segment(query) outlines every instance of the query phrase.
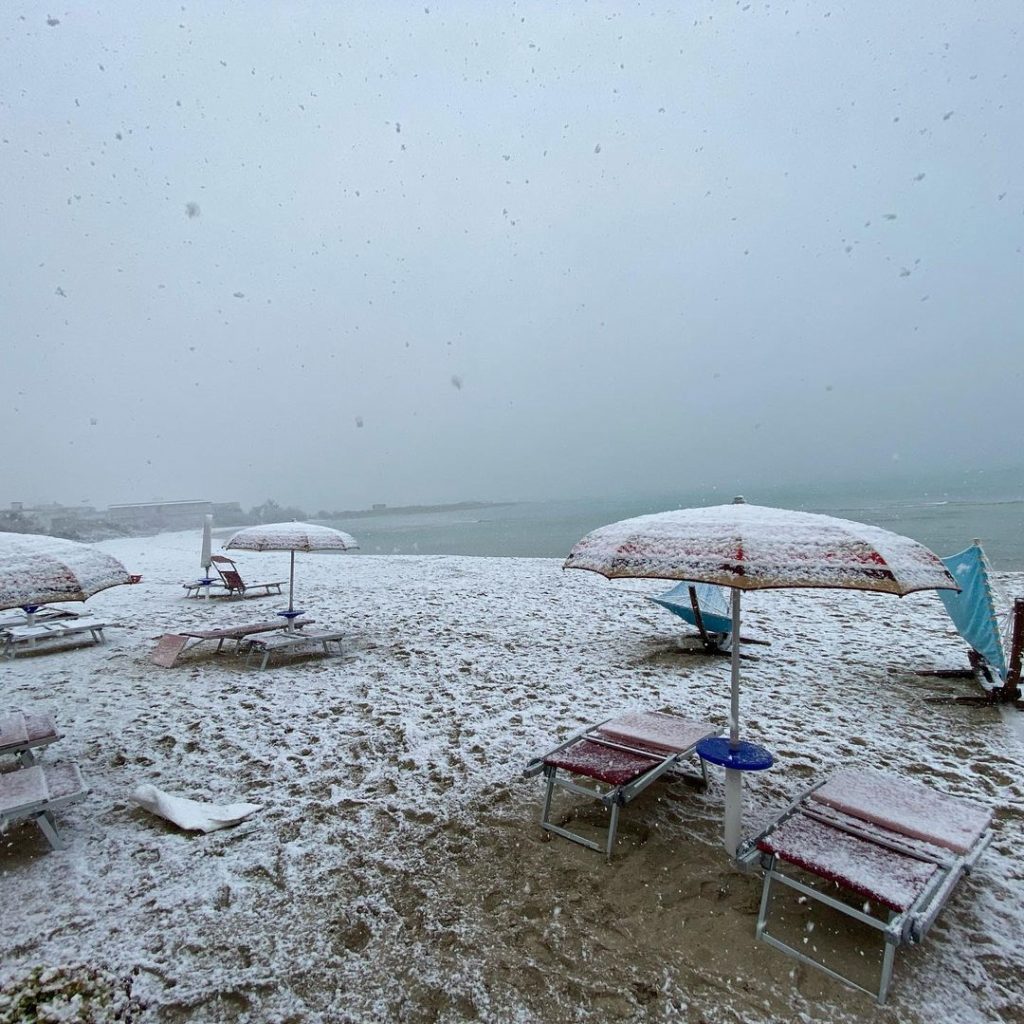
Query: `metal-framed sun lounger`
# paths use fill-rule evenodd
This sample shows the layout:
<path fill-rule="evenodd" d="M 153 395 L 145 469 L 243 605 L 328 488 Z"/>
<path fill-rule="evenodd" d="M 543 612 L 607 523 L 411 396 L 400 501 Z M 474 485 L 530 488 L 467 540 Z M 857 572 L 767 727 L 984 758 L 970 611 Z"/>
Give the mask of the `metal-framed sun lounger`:
<path fill-rule="evenodd" d="M 750 863 L 759 859 L 765 876 L 755 936 L 788 955 L 874 997 L 879 1005 L 885 1002 L 891 981 L 896 950 L 902 945 L 922 941 L 961 878 L 970 872 L 991 839 L 991 811 L 982 805 L 936 792 L 929 786 L 870 770 L 848 769 L 806 792 L 766 830 L 743 845 L 739 860 Z M 882 934 L 884 949 L 877 989 L 871 989 L 768 931 L 772 885 L 777 882 Z M 837 887 L 857 898 L 847 901 L 822 890 Z"/>
<path fill-rule="evenodd" d="M 23 609 L 13 609 L 0 613 L 0 632 L 14 627 L 47 622 L 56 620 L 77 619 L 81 613 L 75 611 L 48 606 L 38 607 L 31 614 L 31 623 L 29 614 Z"/>
<path fill-rule="evenodd" d="M 103 631 L 109 624 L 100 620 L 81 617 L 82 618 L 58 619 L 35 624 L 9 627 L 0 634 L 3 644 L 0 654 L 6 657 L 13 658 L 19 649 L 34 649 L 38 642 L 65 638 L 70 636 L 90 634 L 92 641 L 98 644 L 104 641 Z"/>
<path fill-rule="evenodd" d="M 45 714 L 26 714 L 19 711 L 13 711 L 0 716 L 0 755 L 9 754 L 14 755 L 22 765 L 28 766 L 36 763 L 35 752 L 62 738 L 50 716 Z"/>
<path fill-rule="evenodd" d="M 206 641 L 217 640 L 216 653 L 220 653 L 226 641 L 234 641 L 234 650 L 237 654 L 244 640 L 251 636 L 275 631 L 298 630 L 315 622 L 310 618 L 299 618 L 289 621 L 283 619 L 207 630 L 181 631 L 177 633 L 166 634 L 159 638 L 157 646 L 149 657 L 152 662 L 163 667 L 172 667 L 183 653 Z"/>
<path fill-rule="evenodd" d="M 284 580 L 249 583 L 243 580 L 235 562 L 226 556 L 218 555 L 212 555 L 210 561 L 220 577 L 224 588 L 229 596 L 244 597 L 248 595 L 255 596 L 268 596 L 272 594 L 281 595 L 283 586 L 289 581 Z M 262 591 L 262 593 L 253 593 L 257 591 Z"/>
<path fill-rule="evenodd" d="M 544 772 L 547 782 L 540 824 L 543 829 L 611 857 L 621 809 L 665 774 L 686 775 L 708 781 L 702 760 L 699 775 L 682 771 L 684 763 L 694 756 L 697 743 L 704 738 L 719 733 L 712 725 L 661 712 L 631 712 L 584 729 L 550 751 L 532 760 L 523 771 L 527 778 Z M 608 830 L 604 845 L 550 821 L 555 788 L 600 801 L 609 812 Z M 594 785 L 578 783 L 569 776 L 593 779 Z"/>
<path fill-rule="evenodd" d="M 0 774 L 0 834 L 6 832 L 11 825 L 21 820 L 34 820 L 54 850 L 64 849 L 67 845 L 58 831 L 53 813 L 85 796 L 86 789 L 78 766 L 75 762 L 43 766 L 37 764 Z"/>
<path fill-rule="evenodd" d="M 324 656 L 331 656 L 329 645 L 336 644 L 335 656 L 340 656 L 344 632 L 329 630 L 294 632 L 289 631 L 270 633 L 246 637 L 244 642 L 247 646 L 246 657 L 246 665 L 254 654 L 261 654 L 262 658 L 259 666 L 261 670 L 266 668 L 271 654 L 277 652 L 322 647 Z"/>

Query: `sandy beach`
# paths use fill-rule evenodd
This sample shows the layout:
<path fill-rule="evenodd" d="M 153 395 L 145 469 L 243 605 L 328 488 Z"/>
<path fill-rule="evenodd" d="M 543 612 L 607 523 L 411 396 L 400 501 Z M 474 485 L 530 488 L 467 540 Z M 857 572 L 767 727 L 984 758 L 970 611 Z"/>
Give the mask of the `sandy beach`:
<path fill-rule="evenodd" d="M 900 952 L 888 1005 L 884 1007 L 753 940 L 760 879 L 733 869 L 720 843 L 723 784 L 714 770 L 706 791 L 678 780 L 654 787 L 624 811 L 613 862 L 559 838 L 547 842 L 537 824 L 542 785 L 521 775 L 526 761 L 571 731 L 629 708 L 661 709 L 727 726 L 729 662 L 688 653 L 683 623 L 641 597 L 657 584 L 614 585 L 589 573 L 563 572 L 557 560 L 431 556 L 299 555 L 295 599 L 318 623 L 347 633 L 342 657 L 283 659 L 263 672 L 201 647 L 171 670 L 152 666 L 148 656 L 160 634 L 271 618 L 281 598 L 185 600 L 181 584 L 198 569 L 198 534 L 171 534 L 100 544 L 144 580 L 96 595 L 85 609 L 110 621 L 106 644 L 23 656 L 1 666 L 3 707 L 52 711 L 66 736 L 44 756 L 79 761 L 91 794 L 59 817 L 70 849 L 52 854 L 35 827 L 15 827 L 0 843 L 3 901 L 0 982 L 41 964 L 90 963 L 133 978 L 145 1020 L 164 1022 L 422 1022 L 775 1021 L 984 1022 L 1021 1020 L 1024 910 L 1024 746 L 1013 712 L 927 699 L 980 694 L 970 681 L 918 677 L 917 668 L 966 666 L 966 650 L 933 593 L 904 598 L 820 591 L 752 593 L 744 603 L 744 631 L 771 644 L 744 649 L 744 733 L 776 754 L 776 765 L 749 781 L 744 832 L 752 833 L 812 782 L 847 764 L 882 768 L 982 802 L 996 811 L 996 837 L 974 875 L 962 883 L 924 944 Z M 206 835 L 186 834 L 128 802 L 141 782 L 196 800 L 257 802 L 263 809 L 237 827 Z M 807 908 L 794 904 L 793 923 L 811 947 L 871 969 L 875 961 L 856 935 L 812 922 Z M 249 579 L 287 578 L 287 555 L 246 553 L 239 565 Z M 599 810 L 565 800 L 561 813 L 600 824 Z M 1024 591 L 1024 574 L 1000 574 L 1007 596 Z"/>

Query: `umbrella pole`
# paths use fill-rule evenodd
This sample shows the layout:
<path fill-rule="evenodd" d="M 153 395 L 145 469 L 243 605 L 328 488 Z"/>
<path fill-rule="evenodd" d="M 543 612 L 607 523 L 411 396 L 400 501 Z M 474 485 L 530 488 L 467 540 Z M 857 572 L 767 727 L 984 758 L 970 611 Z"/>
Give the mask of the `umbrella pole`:
<path fill-rule="evenodd" d="M 290 552 L 290 569 L 289 592 L 289 602 L 288 611 L 293 612 L 293 595 L 294 573 L 294 560 L 295 552 L 293 548 Z"/>
<path fill-rule="evenodd" d="M 730 856 L 735 857 L 740 839 L 743 793 L 743 772 L 732 768 L 725 768 L 725 817 L 723 843 Z M 730 735 L 730 750 L 737 750 L 739 746 L 739 680 L 741 592 L 739 588 L 733 588 L 732 595 L 731 704 Z"/>
<path fill-rule="evenodd" d="M 739 588 L 733 588 L 731 613 L 732 623 L 731 672 L 731 709 L 730 732 L 730 749 L 737 749 L 739 742 L 739 696 L 740 674 L 740 623 L 741 609 Z"/>

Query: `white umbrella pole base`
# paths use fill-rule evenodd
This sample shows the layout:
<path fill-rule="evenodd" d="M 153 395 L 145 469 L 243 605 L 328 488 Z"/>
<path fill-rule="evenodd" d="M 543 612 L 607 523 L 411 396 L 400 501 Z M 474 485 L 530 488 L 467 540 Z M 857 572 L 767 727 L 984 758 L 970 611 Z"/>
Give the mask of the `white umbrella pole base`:
<path fill-rule="evenodd" d="M 735 769 L 725 769 L 725 816 L 724 821 L 723 844 L 730 857 L 735 859 L 740 841 L 742 822 L 743 794 L 743 773 Z"/>
<path fill-rule="evenodd" d="M 763 747 L 746 741 L 731 741 L 726 737 L 708 737 L 697 744 L 696 751 L 702 760 L 725 768 L 725 814 L 723 844 L 734 860 L 740 844 L 740 835 L 742 823 L 743 786 L 743 774 L 748 771 L 760 771 L 771 767 L 774 761 L 773 755 Z"/>

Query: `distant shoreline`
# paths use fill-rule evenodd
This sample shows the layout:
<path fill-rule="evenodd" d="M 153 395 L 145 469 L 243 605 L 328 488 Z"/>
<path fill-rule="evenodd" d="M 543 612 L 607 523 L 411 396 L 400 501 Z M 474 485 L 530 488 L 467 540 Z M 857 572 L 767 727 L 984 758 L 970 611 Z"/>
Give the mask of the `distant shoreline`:
<path fill-rule="evenodd" d="M 510 507 L 520 503 L 511 501 L 501 502 L 475 501 L 467 501 L 455 503 L 426 505 L 387 506 L 375 508 L 356 510 L 343 510 L 332 514 L 328 520 L 312 520 L 321 522 L 332 520 L 377 517 L 391 515 L 399 515 L 451 511 L 459 511 L 506 507 Z"/>

